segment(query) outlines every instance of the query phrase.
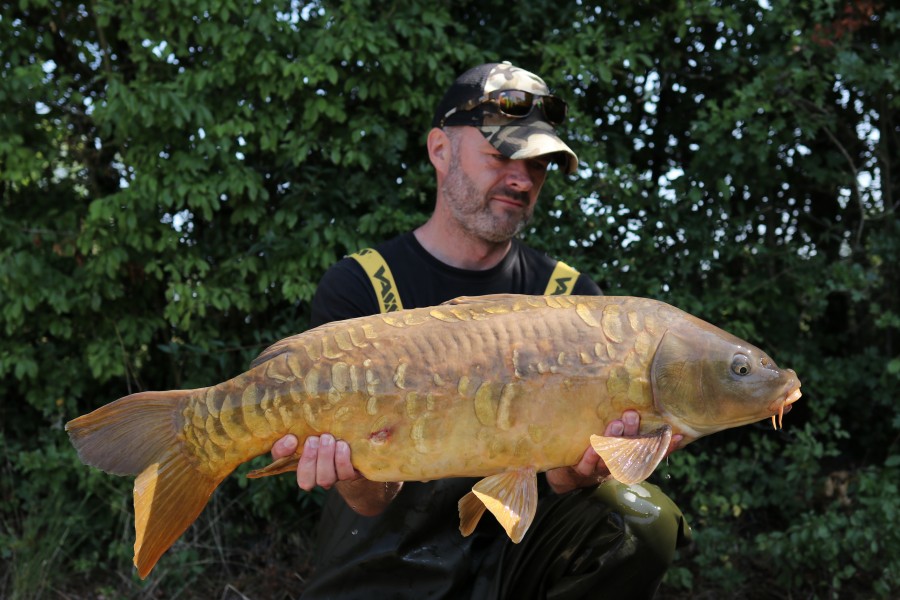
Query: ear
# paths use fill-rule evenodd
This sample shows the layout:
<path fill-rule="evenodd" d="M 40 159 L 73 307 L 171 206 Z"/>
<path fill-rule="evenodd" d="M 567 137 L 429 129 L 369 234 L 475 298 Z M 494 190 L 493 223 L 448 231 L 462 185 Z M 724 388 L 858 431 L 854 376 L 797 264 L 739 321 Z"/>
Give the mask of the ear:
<path fill-rule="evenodd" d="M 437 128 L 432 128 L 428 134 L 427 143 L 429 158 L 439 176 L 443 177 L 449 169 L 452 149 L 451 141 L 444 130 Z"/>

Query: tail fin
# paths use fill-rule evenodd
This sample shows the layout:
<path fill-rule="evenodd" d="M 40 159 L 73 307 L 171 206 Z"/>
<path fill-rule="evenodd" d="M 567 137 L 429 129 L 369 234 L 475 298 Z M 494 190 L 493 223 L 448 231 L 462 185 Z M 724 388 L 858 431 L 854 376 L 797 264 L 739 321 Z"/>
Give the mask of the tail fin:
<path fill-rule="evenodd" d="M 165 392 L 144 392 L 127 396 L 67 423 L 66 429 L 80 459 L 85 463 L 116 475 L 137 475 L 134 491 L 135 528 L 134 563 L 142 580 L 146 577 L 162 555 L 201 513 L 213 491 L 227 474 L 213 476 L 198 469 L 194 460 L 184 451 L 183 442 L 178 436 L 183 408 L 191 396 L 204 390 L 178 390 Z"/>

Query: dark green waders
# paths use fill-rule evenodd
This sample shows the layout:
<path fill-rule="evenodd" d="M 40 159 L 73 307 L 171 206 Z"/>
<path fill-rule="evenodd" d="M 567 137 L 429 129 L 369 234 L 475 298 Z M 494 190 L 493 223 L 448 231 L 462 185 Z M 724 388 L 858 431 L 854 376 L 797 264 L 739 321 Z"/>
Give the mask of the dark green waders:
<path fill-rule="evenodd" d="M 483 564 L 473 598 L 624 599 L 652 598 L 674 557 L 676 549 L 688 545 L 692 533 L 678 507 L 655 485 L 646 483 L 629 486 L 610 480 L 596 489 L 585 489 L 558 496 L 550 495 L 541 500 L 535 520 L 524 540 L 519 544 L 503 541 L 501 550 Z"/>

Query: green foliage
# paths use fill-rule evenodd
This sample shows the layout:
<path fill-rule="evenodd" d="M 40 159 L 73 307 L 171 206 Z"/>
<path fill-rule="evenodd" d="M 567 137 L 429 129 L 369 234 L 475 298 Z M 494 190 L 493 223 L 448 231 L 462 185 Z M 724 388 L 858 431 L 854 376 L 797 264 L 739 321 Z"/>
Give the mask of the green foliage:
<path fill-rule="evenodd" d="M 91 2 L 21 0 L 0 6 L 0 447 L 0 595 L 18 598 L 62 594 L 92 596 L 220 595 L 228 585 L 266 596 L 293 594 L 308 566 L 308 538 L 319 498 L 298 493 L 289 477 L 249 482 L 230 477 L 189 534 L 172 549 L 145 583 L 131 575 L 130 483 L 81 466 L 61 427 L 76 416 L 132 391 L 207 385 L 237 374 L 269 343 L 306 328 L 309 302 L 321 273 L 338 257 L 418 225 L 430 211 L 435 188 L 423 144 L 434 105 L 455 74 L 486 60 L 508 60 L 542 74 L 572 106 L 566 133 L 582 162 L 578 176 L 550 176 L 527 241 L 594 276 L 608 293 L 659 297 L 755 342 L 800 374 L 804 395 L 777 434 L 763 424 L 714 436 L 672 456 L 660 482 L 692 521 L 696 542 L 669 573 L 662 595 L 774 597 L 892 597 L 900 593 L 900 545 L 897 510 L 900 361 L 897 356 L 900 231 L 896 196 L 900 13 L 888 3 L 815 1 L 791 3 L 530 2 L 510 10 L 508 3 L 345 0 L 303 3 Z"/>
<path fill-rule="evenodd" d="M 755 538 L 756 551 L 770 559 L 775 582 L 787 589 L 808 589 L 823 597 L 863 596 L 870 594 L 888 598 L 898 589 L 900 568 L 900 518 L 896 504 L 898 472 L 894 463 L 893 468 L 869 467 L 856 472 L 847 491 L 853 496 L 814 509 L 801 512 L 784 530 L 766 531 Z M 801 571 L 791 567 L 799 564 L 806 565 Z"/>

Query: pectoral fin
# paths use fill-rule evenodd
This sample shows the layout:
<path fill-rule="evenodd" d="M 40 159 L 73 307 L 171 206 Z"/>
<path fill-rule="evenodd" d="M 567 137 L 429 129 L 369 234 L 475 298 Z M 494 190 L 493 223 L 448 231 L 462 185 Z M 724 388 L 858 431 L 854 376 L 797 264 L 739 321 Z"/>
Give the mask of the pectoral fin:
<path fill-rule="evenodd" d="M 461 522 L 460 531 L 467 536 L 473 530 L 485 508 L 495 516 L 515 544 L 521 541 L 534 518 L 538 501 L 536 474 L 535 468 L 527 467 L 490 476 L 478 482 L 473 488 L 471 493 L 466 495 L 459 503 Z M 484 506 L 480 510 L 477 506 L 479 502 Z"/>
<path fill-rule="evenodd" d="M 299 455 L 292 455 L 272 461 L 273 462 L 265 467 L 251 471 L 247 475 L 248 478 L 258 478 L 296 471 L 299 460 Z"/>
<path fill-rule="evenodd" d="M 668 425 L 664 425 L 652 432 L 635 437 L 608 437 L 592 435 L 590 439 L 592 447 L 604 461 L 612 476 L 618 481 L 625 484 L 631 484 L 638 483 L 646 479 L 651 474 L 666 455 L 672 436 L 672 428 Z"/>

